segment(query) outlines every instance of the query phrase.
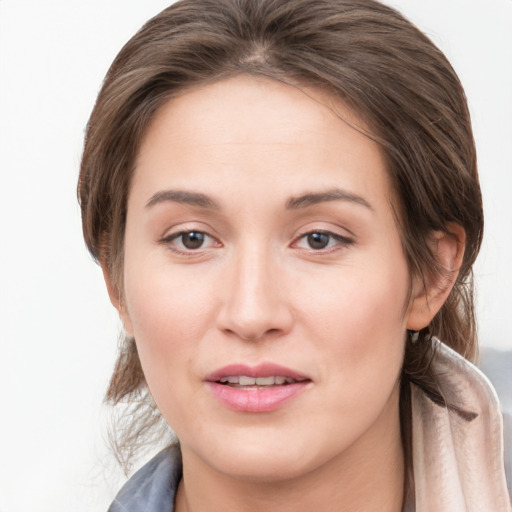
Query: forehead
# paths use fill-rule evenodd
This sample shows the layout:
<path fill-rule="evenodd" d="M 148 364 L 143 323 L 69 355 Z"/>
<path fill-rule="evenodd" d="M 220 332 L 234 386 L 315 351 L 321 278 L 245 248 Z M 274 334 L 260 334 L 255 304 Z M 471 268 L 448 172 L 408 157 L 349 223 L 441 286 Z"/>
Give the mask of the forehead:
<path fill-rule="evenodd" d="M 165 180 L 184 188 L 194 183 L 208 188 L 208 180 L 227 181 L 233 186 L 251 186 L 255 192 L 263 183 L 263 194 L 269 181 L 288 187 L 290 195 L 301 193 L 301 188 L 324 188 L 339 184 L 370 196 L 379 196 L 387 202 L 391 192 L 383 154 L 379 146 L 366 135 L 369 131 L 363 122 L 343 104 L 319 89 L 296 87 L 265 78 L 243 75 L 190 90 L 168 101 L 157 113 L 143 139 L 137 160 L 133 187 L 144 187 L 147 195 L 165 185 Z"/>

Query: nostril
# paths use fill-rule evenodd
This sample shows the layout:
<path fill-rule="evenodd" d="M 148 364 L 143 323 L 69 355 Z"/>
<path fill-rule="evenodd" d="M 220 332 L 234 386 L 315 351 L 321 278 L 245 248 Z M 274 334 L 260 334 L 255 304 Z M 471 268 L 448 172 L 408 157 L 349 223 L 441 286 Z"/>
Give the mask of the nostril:
<path fill-rule="evenodd" d="M 251 342 L 256 342 L 265 339 L 276 337 L 280 335 L 283 331 L 278 328 L 269 328 L 271 329 L 262 330 L 262 332 L 257 331 L 251 332 L 245 331 L 245 333 L 242 329 L 236 330 L 228 330 L 228 332 L 236 336 L 244 341 Z"/>

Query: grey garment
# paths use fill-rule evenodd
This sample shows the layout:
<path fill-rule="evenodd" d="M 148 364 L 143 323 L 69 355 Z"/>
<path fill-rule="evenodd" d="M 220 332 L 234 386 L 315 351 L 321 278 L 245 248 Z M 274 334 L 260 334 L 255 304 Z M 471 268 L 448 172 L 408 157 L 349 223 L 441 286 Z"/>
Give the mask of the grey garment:
<path fill-rule="evenodd" d="M 151 460 L 131 477 L 118 494 L 107 512 L 173 512 L 175 495 L 182 476 L 182 470 L 181 453 L 178 445 L 174 445 L 162 451 Z"/>

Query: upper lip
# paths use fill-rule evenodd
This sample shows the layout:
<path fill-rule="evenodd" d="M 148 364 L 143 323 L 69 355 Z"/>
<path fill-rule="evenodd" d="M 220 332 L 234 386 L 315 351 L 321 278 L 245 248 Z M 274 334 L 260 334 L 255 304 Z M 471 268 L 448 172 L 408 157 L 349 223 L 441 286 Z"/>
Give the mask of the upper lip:
<path fill-rule="evenodd" d="M 214 382 L 218 382 L 222 377 L 233 376 L 244 376 L 256 378 L 260 377 L 283 376 L 281 377 L 291 378 L 298 381 L 311 380 L 309 377 L 294 370 L 277 364 L 267 362 L 253 366 L 251 366 L 244 364 L 231 364 L 218 369 L 209 374 L 205 377 L 205 381 Z"/>

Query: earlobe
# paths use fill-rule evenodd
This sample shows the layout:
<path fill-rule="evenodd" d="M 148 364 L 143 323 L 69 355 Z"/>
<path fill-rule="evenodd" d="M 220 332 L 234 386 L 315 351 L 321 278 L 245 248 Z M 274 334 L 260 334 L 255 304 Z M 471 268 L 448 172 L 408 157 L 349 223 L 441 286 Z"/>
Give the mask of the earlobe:
<path fill-rule="evenodd" d="M 408 312 L 406 325 L 407 329 L 418 331 L 426 327 L 441 308 L 448 297 L 458 276 L 463 259 L 466 239 L 464 228 L 458 224 L 450 223 L 448 227 L 448 232 L 438 231 L 431 234 L 431 248 L 437 260 L 440 270 L 438 274 L 425 283 L 418 278 L 413 281 L 412 299 Z"/>
<path fill-rule="evenodd" d="M 118 286 L 114 282 L 112 275 L 106 263 L 102 261 L 100 264 L 110 300 L 112 304 L 118 312 L 120 318 L 123 324 L 124 329 L 128 335 L 133 337 L 133 330 L 131 321 Z"/>

